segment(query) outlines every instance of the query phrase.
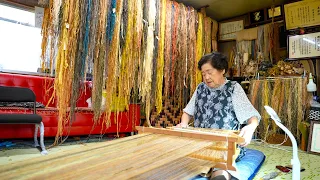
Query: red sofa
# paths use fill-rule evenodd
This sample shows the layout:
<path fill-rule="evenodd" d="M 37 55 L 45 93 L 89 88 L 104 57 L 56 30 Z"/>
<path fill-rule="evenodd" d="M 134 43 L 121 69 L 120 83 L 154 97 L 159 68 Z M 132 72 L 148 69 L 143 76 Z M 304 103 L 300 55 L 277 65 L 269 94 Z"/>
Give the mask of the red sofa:
<path fill-rule="evenodd" d="M 32 75 L 28 75 L 0 72 L 0 86 L 26 87 L 32 89 L 36 96 L 36 101 L 41 103 L 46 106 L 53 92 L 53 88 L 48 88 L 53 86 L 54 78 Z M 75 120 L 72 125 L 69 136 L 89 135 L 93 125 L 93 111 L 86 106 L 88 106 L 86 100 L 92 95 L 89 86 L 90 82 L 86 82 L 84 87 L 80 92 L 80 96 L 77 102 L 77 106 L 75 116 Z M 121 112 L 119 115 L 119 123 L 118 128 L 113 120 L 110 128 L 104 130 L 103 134 L 115 133 L 118 131 L 122 135 L 134 131 L 134 126 L 140 124 L 140 105 L 136 104 L 129 104 L 129 111 Z M 42 122 L 44 123 L 45 131 L 44 137 L 53 137 L 57 134 L 58 114 L 56 107 L 56 101 L 54 100 L 45 108 L 37 108 L 37 114 L 42 115 Z M 24 124 L 26 125 L 16 125 L 18 124 L 10 125 L 0 125 L 0 139 L 23 138 L 33 138 L 34 129 L 34 125 Z M 0 113 L 15 113 L 19 112 L 24 113 L 30 113 L 33 111 L 27 108 L 13 107 L 0 107 Z M 100 134 L 102 128 L 101 123 L 94 127 L 91 134 Z M 66 128 L 63 135 L 67 135 Z M 114 115 L 112 112 L 111 119 L 113 119 Z"/>

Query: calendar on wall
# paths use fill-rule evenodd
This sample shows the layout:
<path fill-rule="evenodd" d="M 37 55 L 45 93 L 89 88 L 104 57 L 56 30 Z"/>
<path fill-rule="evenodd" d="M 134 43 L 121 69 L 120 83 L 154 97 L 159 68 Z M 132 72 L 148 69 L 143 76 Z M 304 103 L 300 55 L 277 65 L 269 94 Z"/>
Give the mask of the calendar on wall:
<path fill-rule="evenodd" d="M 244 21 L 242 20 L 238 20 L 240 21 L 236 21 L 221 23 L 219 23 L 219 41 L 234 40 L 236 39 L 236 32 L 240 31 L 244 29 Z"/>
<path fill-rule="evenodd" d="M 316 32 L 318 33 L 313 33 L 301 35 L 288 36 L 288 53 L 289 59 L 296 59 L 309 58 L 313 58 L 320 57 L 320 32 Z"/>

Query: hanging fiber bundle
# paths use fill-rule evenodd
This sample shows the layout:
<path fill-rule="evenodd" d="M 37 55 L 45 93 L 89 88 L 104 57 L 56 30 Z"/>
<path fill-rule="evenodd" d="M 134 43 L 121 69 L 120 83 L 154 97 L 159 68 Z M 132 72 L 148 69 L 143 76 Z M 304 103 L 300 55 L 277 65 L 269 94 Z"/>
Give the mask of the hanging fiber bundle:
<path fill-rule="evenodd" d="M 173 101 L 172 101 L 175 108 L 180 108 L 181 104 L 181 100 L 183 88 L 183 69 L 180 67 L 183 67 L 182 62 L 183 64 L 182 55 L 182 43 L 181 45 L 182 39 L 182 28 L 181 30 L 182 24 L 183 13 L 184 5 L 180 4 L 176 3 L 174 7 L 175 7 L 175 11 L 176 13 L 176 8 L 178 9 L 177 12 L 177 17 L 176 20 L 178 21 L 173 23 L 176 25 L 177 32 L 176 37 L 176 56 L 174 62 L 174 64 L 172 64 L 173 69 L 172 70 L 173 75 L 174 75 L 172 79 L 172 93 Z"/>
<path fill-rule="evenodd" d="M 172 29 L 171 25 L 172 9 L 172 1 L 168 0 L 167 1 L 166 19 L 166 23 L 165 28 L 166 28 L 165 33 L 165 59 L 164 78 L 164 94 L 165 98 L 168 98 L 169 94 L 170 82 L 170 68 L 171 60 L 172 54 L 171 56 L 172 48 L 172 42 L 171 44 L 172 38 L 172 32 L 171 34 Z"/>
<path fill-rule="evenodd" d="M 165 36 L 165 32 L 166 26 L 165 28 L 166 22 L 166 15 L 167 3 L 166 5 L 167 0 L 161 0 L 160 9 L 160 35 L 159 33 L 160 37 L 159 36 L 160 41 L 159 42 L 157 64 L 158 65 L 157 72 L 157 78 L 156 97 L 156 104 L 155 102 L 156 107 L 156 111 L 159 115 L 160 111 L 161 113 L 163 101 L 162 99 L 163 95 L 162 91 L 163 87 L 164 66 L 164 56 Z"/>
<path fill-rule="evenodd" d="M 211 30 L 212 26 L 212 19 L 209 17 L 205 17 L 204 20 L 204 39 L 205 53 L 203 54 L 207 54 L 212 52 L 211 42 L 212 36 L 211 38 L 212 28 Z"/>
<path fill-rule="evenodd" d="M 149 0 L 148 13 L 148 26 L 147 41 L 147 45 L 145 51 L 145 56 L 143 65 L 142 84 L 141 82 L 142 87 L 141 92 L 142 100 L 145 104 L 146 121 L 148 126 L 151 126 L 149 118 L 150 116 L 151 106 L 150 102 L 151 94 L 151 90 L 152 70 L 152 62 L 154 46 L 154 34 L 153 30 L 154 30 L 155 19 L 156 13 L 155 0 Z"/>
<path fill-rule="evenodd" d="M 139 0 L 135 1 L 135 9 L 134 7 L 135 12 L 133 37 L 134 38 L 133 55 L 133 62 L 132 60 L 133 66 L 132 64 L 134 71 L 130 71 L 130 72 L 134 72 L 134 76 L 132 76 L 135 80 L 132 79 L 130 82 L 130 87 L 134 87 L 134 96 L 137 97 L 139 86 L 140 80 L 139 80 L 141 72 L 141 62 L 142 56 L 141 54 L 142 42 L 143 33 L 142 35 L 143 29 L 143 12 L 142 8 L 143 5 L 142 0 Z M 140 67 L 140 71 L 139 69 Z"/>
<path fill-rule="evenodd" d="M 62 136 L 64 127 L 68 124 L 69 120 L 68 114 L 67 114 L 70 101 L 70 96 L 72 80 L 73 76 L 76 53 L 76 50 L 78 46 L 77 41 L 78 32 L 79 24 L 79 8 L 78 4 L 71 0 L 72 1 L 65 1 L 63 5 L 63 9 L 64 13 L 63 20 L 64 23 L 62 29 L 62 33 L 60 36 L 60 42 L 58 48 L 58 55 L 57 60 L 56 75 L 54 87 L 57 98 L 57 108 L 59 109 L 58 116 L 58 128 L 54 144 L 55 145 L 59 144 Z M 73 11 L 68 10 L 73 8 Z"/>
<path fill-rule="evenodd" d="M 102 91 L 104 87 L 103 84 L 104 72 L 106 55 L 106 51 L 105 47 L 106 43 L 106 35 L 105 37 L 106 31 L 106 25 L 107 5 L 107 1 L 96 1 L 99 5 L 99 11 L 100 13 L 98 18 L 97 27 L 96 46 L 94 50 L 94 54 L 93 56 L 94 61 L 93 82 L 92 96 L 94 115 L 94 124 L 96 125 L 100 117 L 101 113 Z"/>
<path fill-rule="evenodd" d="M 212 50 L 214 51 L 218 51 L 217 37 L 218 27 L 218 23 L 219 22 L 212 20 L 212 31 L 211 35 L 212 43 Z"/>
<path fill-rule="evenodd" d="M 79 15 L 83 14 L 87 14 L 87 16 L 81 16 L 79 17 L 80 25 L 79 23 L 78 39 L 77 44 L 78 42 L 78 47 L 77 47 L 74 61 L 74 70 L 73 74 L 71 91 L 70 108 L 70 115 L 71 117 L 69 125 L 68 134 L 70 132 L 73 121 L 75 121 L 75 111 L 77 99 L 79 98 L 79 94 L 80 84 L 82 84 L 84 77 L 84 72 L 85 60 L 87 55 L 87 51 L 88 39 L 89 31 L 90 11 L 89 13 L 91 6 L 91 0 L 81 0 L 79 4 L 80 5 L 79 10 Z"/>
<path fill-rule="evenodd" d="M 108 92 L 106 96 L 106 105 L 105 116 L 103 120 L 103 125 L 105 125 L 108 129 L 111 125 L 111 118 L 110 120 L 111 112 L 111 107 L 113 100 L 113 96 L 116 90 L 116 85 L 117 71 L 119 58 L 120 38 L 120 23 L 122 15 L 122 10 L 123 0 L 118 0 L 116 6 L 116 22 L 112 40 L 111 42 L 110 49 L 107 56 L 108 58 L 108 64 L 107 68 L 108 68 L 107 72 L 106 87 L 106 92 Z"/>
<path fill-rule="evenodd" d="M 99 2 L 96 0 L 92 0 L 91 13 L 90 18 L 91 16 L 91 20 L 89 26 L 89 35 L 88 40 L 89 40 L 87 57 L 86 58 L 86 72 L 90 74 L 93 74 L 93 64 L 94 52 L 96 45 L 96 39 L 97 33 L 96 33 L 98 21 Z"/>
<path fill-rule="evenodd" d="M 132 81 L 134 77 L 134 73 L 130 73 L 135 71 L 134 67 L 133 52 L 133 33 L 130 33 L 133 31 L 134 19 L 134 11 L 135 5 L 134 1 L 130 1 L 124 0 L 127 1 L 127 5 L 123 7 L 123 9 L 128 8 L 126 9 L 127 13 L 127 17 L 126 21 L 127 21 L 125 30 L 121 30 L 127 35 L 123 36 L 125 37 L 124 47 L 122 49 L 120 65 L 120 72 L 118 80 L 117 93 L 117 97 L 113 99 L 115 106 L 116 110 L 116 114 L 117 136 L 119 136 L 118 131 L 119 133 L 119 112 L 123 110 L 122 106 L 124 105 L 126 110 L 129 110 L 130 95 L 132 87 L 129 86 L 131 85 L 130 81 Z"/>
<path fill-rule="evenodd" d="M 47 51 L 49 47 L 48 46 L 49 35 L 50 21 L 49 22 L 50 14 L 50 9 L 45 7 L 44 12 L 42 27 L 41 34 L 43 38 L 42 37 L 41 50 L 42 48 L 41 55 L 41 66 L 43 73 L 47 67 L 46 57 L 47 55 Z"/>
<path fill-rule="evenodd" d="M 155 1 L 156 5 L 155 23 L 154 28 L 154 47 L 153 56 L 153 60 L 152 64 L 153 64 L 152 74 L 151 97 L 151 102 L 150 100 L 151 107 L 155 107 L 156 99 L 156 95 L 157 77 L 157 70 L 159 69 L 158 66 L 158 52 L 159 44 L 160 20 L 160 12 L 161 14 L 160 7 L 160 1 Z"/>
<path fill-rule="evenodd" d="M 186 81 L 187 79 L 187 74 L 188 60 L 188 56 L 187 52 L 188 48 L 188 34 L 187 14 L 187 8 L 182 4 L 180 4 L 180 14 L 181 18 L 180 23 L 180 57 L 181 65 L 182 69 L 178 69 L 180 72 L 181 70 L 181 76 L 179 100 L 179 108 L 183 108 L 184 105 L 183 100 L 183 93 L 187 83 Z"/>
<path fill-rule="evenodd" d="M 268 113 L 264 110 L 263 109 L 262 114 L 263 121 L 262 123 L 263 125 L 261 129 L 261 136 L 265 141 L 268 135 L 269 125 L 269 117 Z M 262 96 L 263 94 L 262 100 L 262 104 L 267 105 L 267 106 L 271 103 L 269 102 L 270 96 L 270 89 L 268 81 L 264 81 L 263 83 Z"/>
<path fill-rule="evenodd" d="M 274 83 L 273 92 L 272 91 L 271 102 L 271 107 L 275 110 L 278 115 L 279 113 L 279 107 L 281 102 L 280 101 L 280 96 L 281 92 L 279 91 L 283 88 L 282 87 L 281 79 L 276 79 Z M 278 128 L 278 126 L 273 122 L 275 121 L 272 121 L 272 125 L 273 133 L 276 133 L 276 131 Z"/>
<path fill-rule="evenodd" d="M 179 16 L 179 5 L 177 2 L 173 1 L 172 12 L 172 49 L 171 66 L 171 93 L 172 95 L 174 91 L 175 81 L 175 65 L 178 55 L 178 36 L 178 28 L 179 24 L 178 20 Z"/>
<path fill-rule="evenodd" d="M 189 7 L 188 23 L 189 40 L 188 53 L 188 60 L 189 62 L 188 73 L 190 80 L 190 97 L 191 97 L 196 88 L 197 84 L 196 83 L 196 74 L 197 66 L 196 61 L 197 61 L 196 57 L 197 51 L 197 44 L 196 21 L 197 14 L 196 10 L 191 7 Z"/>
<path fill-rule="evenodd" d="M 198 14 L 198 22 L 197 39 L 197 43 L 196 50 L 197 48 L 196 59 L 196 64 L 195 62 L 196 67 L 201 58 L 204 54 L 203 37 L 203 14 L 199 13 Z M 201 71 L 197 69 L 196 71 L 197 73 L 196 78 L 196 82 L 197 86 L 201 81 L 202 83 L 202 78 Z"/>

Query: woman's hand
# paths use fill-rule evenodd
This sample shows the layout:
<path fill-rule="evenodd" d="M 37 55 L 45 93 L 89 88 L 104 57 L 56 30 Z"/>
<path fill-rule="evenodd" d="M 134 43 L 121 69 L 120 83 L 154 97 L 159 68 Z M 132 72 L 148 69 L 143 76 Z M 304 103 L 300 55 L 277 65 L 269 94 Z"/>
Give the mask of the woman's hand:
<path fill-rule="evenodd" d="M 243 137 L 245 140 L 245 142 L 241 144 L 238 144 L 243 147 L 247 146 L 251 142 L 253 134 L 258 125 L 258 121 L 256 117 L 254 117 L 252 118 L 248 121 L 248 125 L 244 126 L 241 130 L 239 134 L 239 136 Z"/>
<path fill-rule="evenodd" d="M 184 123 L 180 122 L 182 123 L 177 124 L 175 127 L 183 128 L 187 128 L 188 126 L 188 124 Z"/>
<path fill-rule="evenodd" d="M 188 127 L 188 124 L 191 118 L 191 116 L 184 112 L 182 115 L 180 124 L 178 124 L 174 127 L 184 128 Z"/>

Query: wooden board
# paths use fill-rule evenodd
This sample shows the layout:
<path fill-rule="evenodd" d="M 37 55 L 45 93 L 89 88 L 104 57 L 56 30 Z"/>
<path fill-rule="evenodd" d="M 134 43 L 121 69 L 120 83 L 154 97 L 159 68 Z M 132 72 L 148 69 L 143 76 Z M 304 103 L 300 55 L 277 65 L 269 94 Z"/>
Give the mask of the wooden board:
<path fill-rule="evenodd" d="M 50 155 L 28 160 L 23 162 L 18 162 L 10 165 L 0 166 L 0 173 L 1 179 L 111 179 L 115 178 L 124 179 L 143 179 L 151 174 L 158 179 L 164 177 L 179 177 L 179 179 L 187 179 L 200 173 L 204 170 L 215 165 L 211 162 L 192 158 L 188 155 L 213 143 L 206 140 L 193 139 L 182 137 L 178 138 L 174 136 L 159 134 L 153 134 L 145 133 L 142 134 L 102 143 L 81 149 L 71 150 L 67 152 Z M 182 162 L 177 164 L 176 162 Z"/>
<path fill-rule="evenodd" d="M 245 142 L 245 138 L 241 137 L 234 133 L 237 131 L 222 130 L 218 129 L 211 130 L 207 130 L 203 128 L 161 128 L 145 127 L 137 126 L 136 128 L 140 134 L 146 132 L 160 134 L 165 134 L 173 136 L 186 137 L 197 139 L 200 139 L 214 141 L 221 141 L 241 143 Z"/>

